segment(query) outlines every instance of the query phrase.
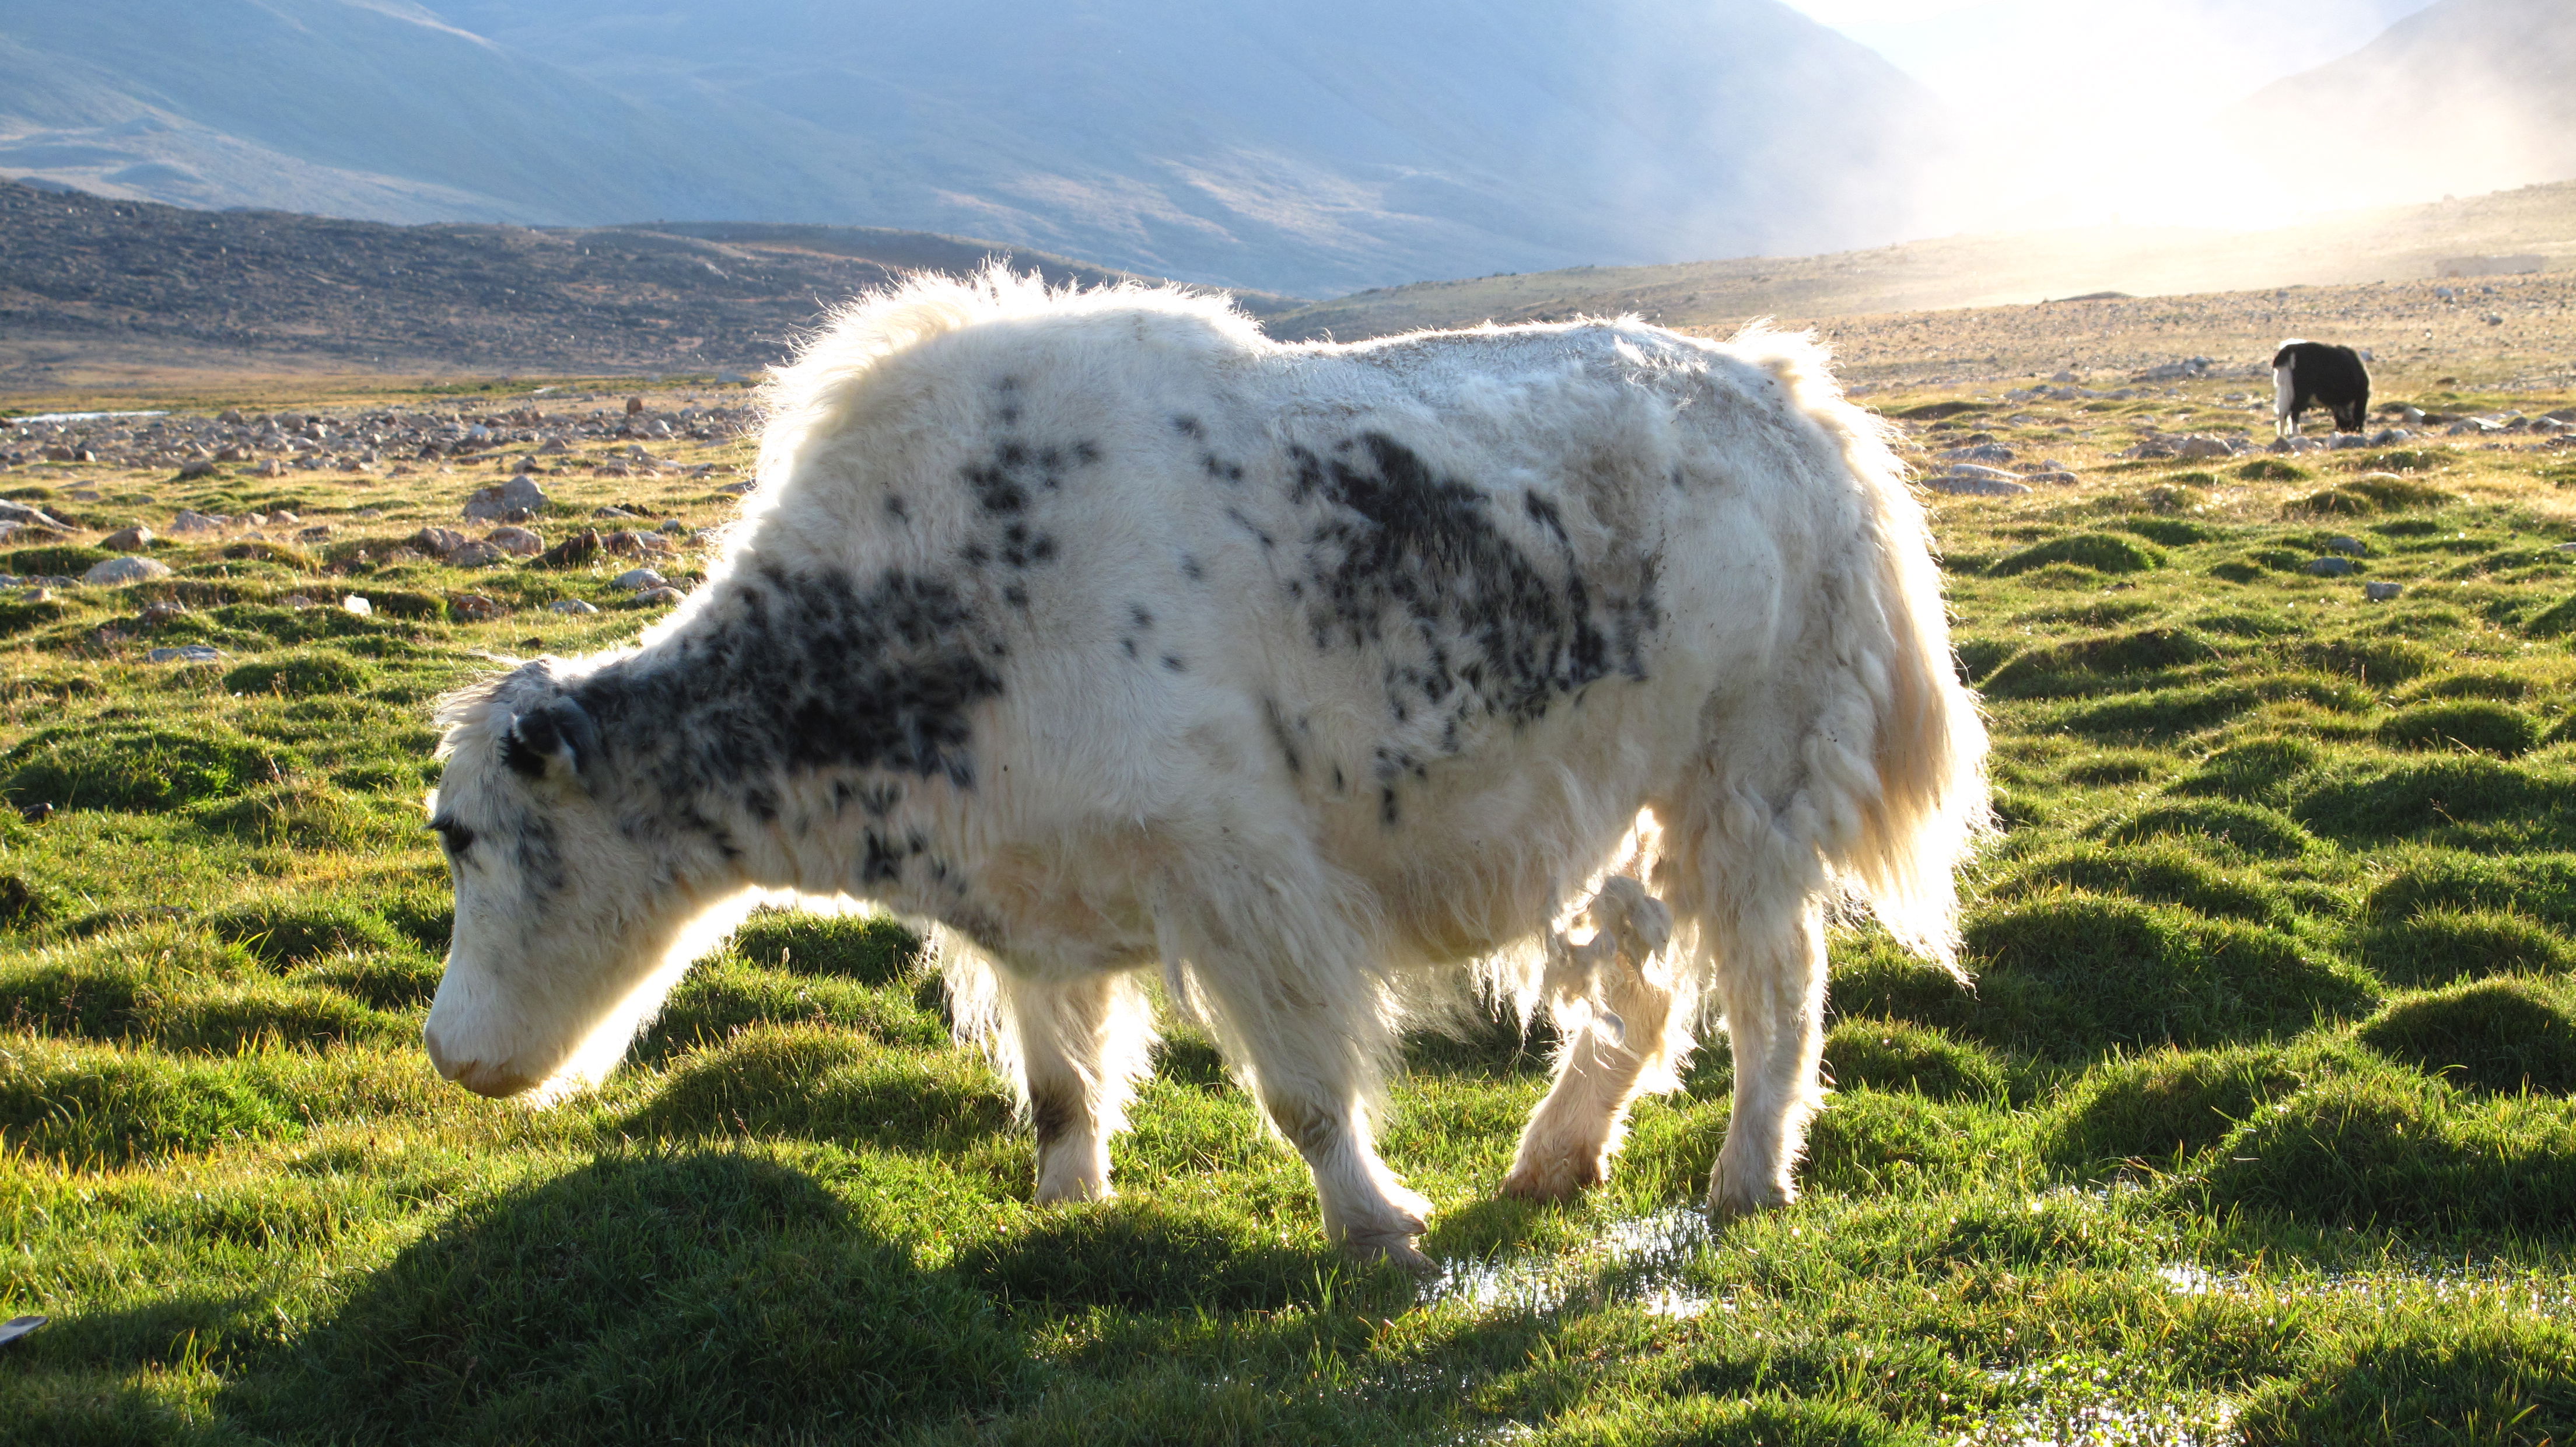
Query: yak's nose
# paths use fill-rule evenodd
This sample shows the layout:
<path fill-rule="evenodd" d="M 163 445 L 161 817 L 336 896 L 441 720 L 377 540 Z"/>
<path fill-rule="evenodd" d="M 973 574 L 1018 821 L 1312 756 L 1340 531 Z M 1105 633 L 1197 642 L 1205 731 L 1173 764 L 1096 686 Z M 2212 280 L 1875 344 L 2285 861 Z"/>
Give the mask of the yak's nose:
<path fill-rule="evenodd" d="M 435 1025 L 425 1025 L 423 1036 L 424 1045 L 433 1065 L 444 1078 L 482 1096 L 498 1099 L 522 1094 L 537 1083 L 534 1079 L 504 1066 L 488 1064 L 478 1059 L 460 1059 L 451 1054 L 443 1044 Z"/>

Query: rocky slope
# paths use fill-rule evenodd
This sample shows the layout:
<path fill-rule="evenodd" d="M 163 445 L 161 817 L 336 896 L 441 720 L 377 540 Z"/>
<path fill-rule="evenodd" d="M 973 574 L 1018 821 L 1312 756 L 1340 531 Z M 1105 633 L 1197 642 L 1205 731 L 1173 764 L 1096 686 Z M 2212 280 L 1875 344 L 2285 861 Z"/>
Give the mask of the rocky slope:
<path fill-rule="evenodd" d="M 1060 282 L 1103 283 L 1126 275 L 1052 256 L 928 234 L 823 227 L 703 226 L 693 236 L 641 228 L 558 230 L 463 225 L 399 226 L 268 212 L 206 212 L 0 183 L 0 390 L 32 391 L 128 369 L 551 374 L 709 373 L 771 364 L 832 304 L 913 268 L 965 271 L 996 255 Z M 1275 309 L 1287 299 L 1253 296 L 1254 309 Z"/>

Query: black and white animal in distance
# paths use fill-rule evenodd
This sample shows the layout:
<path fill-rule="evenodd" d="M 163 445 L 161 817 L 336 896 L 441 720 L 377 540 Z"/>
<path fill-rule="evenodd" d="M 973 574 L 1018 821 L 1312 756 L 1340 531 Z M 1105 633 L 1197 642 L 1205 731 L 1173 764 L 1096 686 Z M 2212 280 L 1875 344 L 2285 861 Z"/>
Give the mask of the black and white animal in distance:
<path fill-rule="evenodd" d="M 2349 347 L 2292 338 L 2281 343 L 2272 361 L 2276 384 L 2276 434 L 2284 437 L 2298 435 L 2300 414 L 2315 406 L 2328 409 L 2339 432 L 2358 432 L 2364 429 L 2370 393 L 2370 380 L 2361 355 Z"/>
<path fill-rule="evenodd" d="M 1398 1031 L 1489 994 L 1556 1017 L 1565 1047 L 1503 1188 L 1554 1200 L 1604 1178 L 1637 1095 L 1672 1086 L 1699 1030 L 1721 1017 L 1734 1045 L 1734 1108 L 1709 1191 L 1722 1213 L 1786 1203 L 1819 1086 L 1827 917 L 1848 902 L 1956 972 L 1955 869 L 1987 823 L 1982 722 L 1956 675 L 1924 518 L 1878 421 L 1842 398 L 1811 341 L 1755 328 L 1722 345 L 1627 320 L 1422 334 L 1348 345 L 1278 344 L 1221 300 L 1140 288 L 1068 294 L 996 273 L 969 282 L 921 280 L 845 311 L 776 383 L 755 493 L 707 582 L 632 649 L 528 664 L 447 699 L 435 815 L 458 895 L 453 943 L 424 1037 L 445 1076 L 485 1095 L 549 1098 L 603 1077 L 691 962 L 764 896 L 867 900 L 928 928 L 963 1032 L 983 1041 L 1035 1126 L 1039 1202 L 1109 1195 L 1110 1147 L 1156 1035 L 1145 970 L 1213 1033 L 1278 1134 L 1311 1165 L 1326 1232 L 1354 1252 L 1419 1267 L 1427 1208 L 1374 1149 Z"/>

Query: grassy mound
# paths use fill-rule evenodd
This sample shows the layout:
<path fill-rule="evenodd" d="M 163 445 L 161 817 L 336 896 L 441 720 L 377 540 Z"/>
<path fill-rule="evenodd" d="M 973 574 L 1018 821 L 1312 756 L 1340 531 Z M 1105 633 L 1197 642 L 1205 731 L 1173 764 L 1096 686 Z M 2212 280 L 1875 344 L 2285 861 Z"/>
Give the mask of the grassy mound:
<path fill-rule="evenodd" d="M 237 735 L 209 730 L 143 725 L 104 728 L 62 726 L 35 731 L 0 755 L 0 793 L 20 807 L 47 802 L 59 809 L 160 810 L 235 794 L 253 782 L 275 777 L 283 761 L 279 750 Z"/>
<path fill-rule="evenodd" d="M 2374 1049 L 2459 1085 L 2506 1094 L 2529 1090 L 2565 1096 L 2576 1089 L 2576 996 L 2565 982 L 2500 978 L 2395 1003 L 2362 1029 L 2359 1038 Z"/>
<path fill-rule="evenodd" d="M 2164 556 L 2155 548 L 2115 534 L 2086 533 L 2057 538 L 2009 553 L 1986 566 L 1986 574 L 1996 577 L 2014 577 L 2058 564 L 2114 575 L 2144 572 L 2164 565 Z"/>

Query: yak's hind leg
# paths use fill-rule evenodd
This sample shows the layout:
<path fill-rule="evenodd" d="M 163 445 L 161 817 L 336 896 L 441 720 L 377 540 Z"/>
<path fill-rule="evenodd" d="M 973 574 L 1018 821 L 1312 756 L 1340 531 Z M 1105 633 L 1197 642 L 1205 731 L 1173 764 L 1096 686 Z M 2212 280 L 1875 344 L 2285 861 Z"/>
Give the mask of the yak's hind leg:
<path fill-rule="evenodd" d="M 1360 1259 L 1383 1259 L 1423 1274 L 1437 1269 L 1412 1243 L 1424 1229 L 1430 1203 L 1404 1185 L 1375 1152 L 1372 1117 L 1398 1023 L 1369 936 L 1352 922 L 1360 917 L 1308 861 L 1293 858 L 1231 869 L 1224 860 L 1200 859 L 1189 883 L 1169 897 L 1158 915 L 1167 934 L 1166 957 L 1187 962 L 1183 991 L 1203 1012 L 1232 1063 L 1247 1079 L 1270 1121 L 1311 1167 L 1326 1236 Z"/>
<path fill-rule="evenodd" d="M 1710 1180 L 1711 1213 L 1724 1218 L 1782 1206 L 1795 1199 L 1794 1176 L 1809 1122 L 1822 1103 L 1820 1069 L 1827 966 L 1822 917 L 1832 889 L 1823 858 L 1810 841 L 1820 832 L 1811 800 L 1798 790 L 1786 808 L 1775 809 L 1750 792 L 1727 791 L 1696 816 L 1655 872 L 1656 882 L 1698 954 L 1687 966 L 1705 971 L 1729 1037 L 1733 1059 L 1732 1109 L 1726 1135 Z"/>
<path fill-rule="evenodd" d="M 1718 1216 L 1740 1215 L 1784 1205 L 1795 1198 L 1794 1169 L 1803 1152 L 1807 1124 L 1823 1102 L 1819 1079 L 1827 961 L 1819 907 L 1808 900 L 1746 911 L 1713 931 L 1713 980 L 1727 1027 L 1734 1061 L 1733 1112 L 1710 1183 L 1710 1208 Z"/>
<path fill-rule="evenodd" d="M 1675 991 L 1661 955 L 1671 936 L 1671 915 L 1637 880 L 1620 874 L 1607 879 L 1581 920 L 1595 932 L 1591 941 L 1577 947 L 1560 935 L 1549 942 L 1548 1001 L 1567 1034 L 1561 1047 L 1555 1083 L 1526 1126 L 1502 1189 L 1509 1195 L 1545 1201 L 1568 1201 L 1583 1188 L 1606 1180 L 1633 1101 L 1650 1086 L 1669 1079 L 1669 1059 L 1688 1050 L 1688 1041 L 1673 1039 Z"/>
<path fill-rule="evenodd" d="M 1000 1011 L 1036 1135 L 1037 1167 L 1035 1200 L 1041 1204 L 1102 1199 L 1111 1195 L 1109 1140 L 1125 1127 L 1124 1110 L 1137 1080 L 1149 1073 L 1155 1033 L 1150 1004 L 1132 973 L 1089 973 L 1069 980 L 1031 980 L 996 971 Z"/>

